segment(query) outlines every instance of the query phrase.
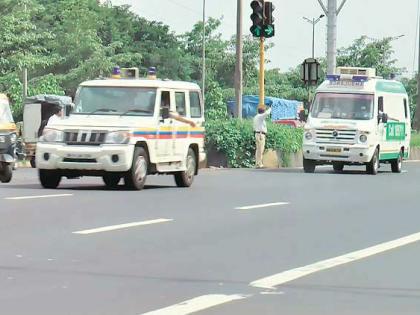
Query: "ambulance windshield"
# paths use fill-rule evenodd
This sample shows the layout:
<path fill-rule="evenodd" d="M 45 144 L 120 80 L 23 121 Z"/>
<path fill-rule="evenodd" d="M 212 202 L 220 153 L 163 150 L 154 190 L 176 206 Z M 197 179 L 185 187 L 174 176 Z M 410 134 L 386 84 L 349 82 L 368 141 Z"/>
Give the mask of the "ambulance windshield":
<path fill-rule="evenodd" d="M 373 102 L 374 98 L 372 94 L 355 94 L 333 93 L 317 93 L 312 107 L 311 114 L 312 118 L 333 119 L 362 120 L 369 120 L 373 118 L 374 110 Z"/>

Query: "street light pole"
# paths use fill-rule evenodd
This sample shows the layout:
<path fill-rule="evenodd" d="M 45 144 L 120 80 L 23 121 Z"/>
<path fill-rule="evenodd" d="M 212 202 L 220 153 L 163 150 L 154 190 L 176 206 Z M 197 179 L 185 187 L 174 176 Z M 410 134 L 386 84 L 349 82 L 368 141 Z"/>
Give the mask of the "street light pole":
<path fill-rule="evenodd" d="M 242 104 L 243 82 L 243 33 L 242 24 L 243 4 L 243 0 L 237 0 L 237 23 L 236 46 L 236 55 L 235 78 L 235 90 L 236 108 L 236 112 L 237 118 L 242 119 Z"/>
<path fill-rule="evenodd" d="M 312 24 L 312 58 L 315 58 L 315 26 L 321 19 L 325 17 L 325 15 L 321 14 L 317 19 L 313 18 L 312 19 L 312 20 L 306 17 L 303 17 L 304 20 L 311 24 Z"/>
<path fill-rule="evenodd" d="M 205 93 L 206 73 L 206 0 L 203 0 L 203 20 L 202 49 L 202 93 L 203 103 L 205 106 Z"/>

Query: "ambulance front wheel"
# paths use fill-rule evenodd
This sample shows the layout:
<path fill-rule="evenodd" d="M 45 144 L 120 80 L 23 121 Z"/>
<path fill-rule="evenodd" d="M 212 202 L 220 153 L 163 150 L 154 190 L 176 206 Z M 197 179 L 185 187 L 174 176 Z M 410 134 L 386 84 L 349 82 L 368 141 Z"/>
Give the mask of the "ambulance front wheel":
<path fill-rule="evenodd" d="M 124 177 L 124 181 L 127 188 L 135 190 L 141 190 L 144 188 L 147 176 L 149 162 L 148 155 L 146 151 L 143 147 L 136 147 L 133 156 L 133 160 L 131 169 L 127 173 Z"/>
<path fill-rule="evenodd" d="M 194 150 L 191 148 L 189 148 L 186 160 L 186 170 L 184 171 L 175 173 L 174 176 L 176 184 L 179 187 L 190 187 L 193 183 L 197 165 L 196 162 L 196 156 Z"/>
<path fill-rule="evenodd" d="M 374 154 L 370 162 L 367 164 L 366 169 L 367 173 L 371 175 L 377 175 L 380 166 L 379 155 L 379 151 L 380 150 L 376 149 Z"/>

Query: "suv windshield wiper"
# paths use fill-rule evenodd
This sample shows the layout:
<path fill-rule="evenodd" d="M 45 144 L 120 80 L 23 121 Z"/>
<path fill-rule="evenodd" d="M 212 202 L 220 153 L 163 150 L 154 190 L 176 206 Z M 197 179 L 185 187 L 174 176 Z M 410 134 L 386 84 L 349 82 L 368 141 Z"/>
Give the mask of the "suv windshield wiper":
<path fill-rule="evenodd" d="M 89 113 L 88 115 L 90 115 L 94 114 L 98 112 L 117 112 L 116 110 L 112 109 L 104 108 L 100 108 L 102 109 L 97 109 Z"/>
<path fill-rule="evenodd" d="M 123 116 L 129 113 L 143 113 L 152 114 L 152 112 L 148 110 L 136 109 L 131 109 L 129 110 L 128 110 L 120 115 L 121 116 Z"/>

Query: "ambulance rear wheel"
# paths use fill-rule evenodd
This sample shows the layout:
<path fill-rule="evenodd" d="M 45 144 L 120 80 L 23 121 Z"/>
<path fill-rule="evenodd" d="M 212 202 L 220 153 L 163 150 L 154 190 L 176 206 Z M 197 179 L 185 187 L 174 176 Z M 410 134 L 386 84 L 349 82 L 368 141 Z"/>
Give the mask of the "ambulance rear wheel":
<path fill-rule="evenodd" d="M 2 163 L 2 165 L 0 165 L 0 182 L 3 183 L 8 183 L 11 181 L 12 177 L 12 167 L 10 164 L 6 163 Z"/>
<path fill-rule="evenodd" d="M 190 187 L 192 184 L 194 180 L 194 176 L 196 172 L 197 163 L 196 162 L 196 157 L 195 153 L 193 149 L 189 148 L 186 160 L 186 170 L 184 171 L 175 173 L 174 176 L 176 184 L 179 187 Z"/>
<path fill-rule="evenodd" d="M 127 188 L 135 190 L 142 190 L 144 187 L 146 181 L 148 169 L 149 162 L 148 155 L 146 151 L 143 147 L 136 147 L 134 152 L 132 166 L 131 168 L 124 177 L 124 181 Z"/>
<path fill-rule="evenodd" d="M 393 173 L 401 173 L 402 171 L 402 153 L 401 151 L 397 159 L 391 161 L 391 169 Z"/>
<path fill-rule="evenodd" d="M 59 185 L 61 181 L 61 176 L 57 171 L 51 170 L 46 170 L 40 169 L 39 172 L 39 177 L 41 184 L 44 188 L 51 189 L 56 189 Z"/>
<path fill-rule="evenodd" d="M 311 160 L 303 158 L 303 164 L 304 172 L 307 173 L 314 173 L 315 171 L 316 166 L 316 162 L 313 160 Z"/>

